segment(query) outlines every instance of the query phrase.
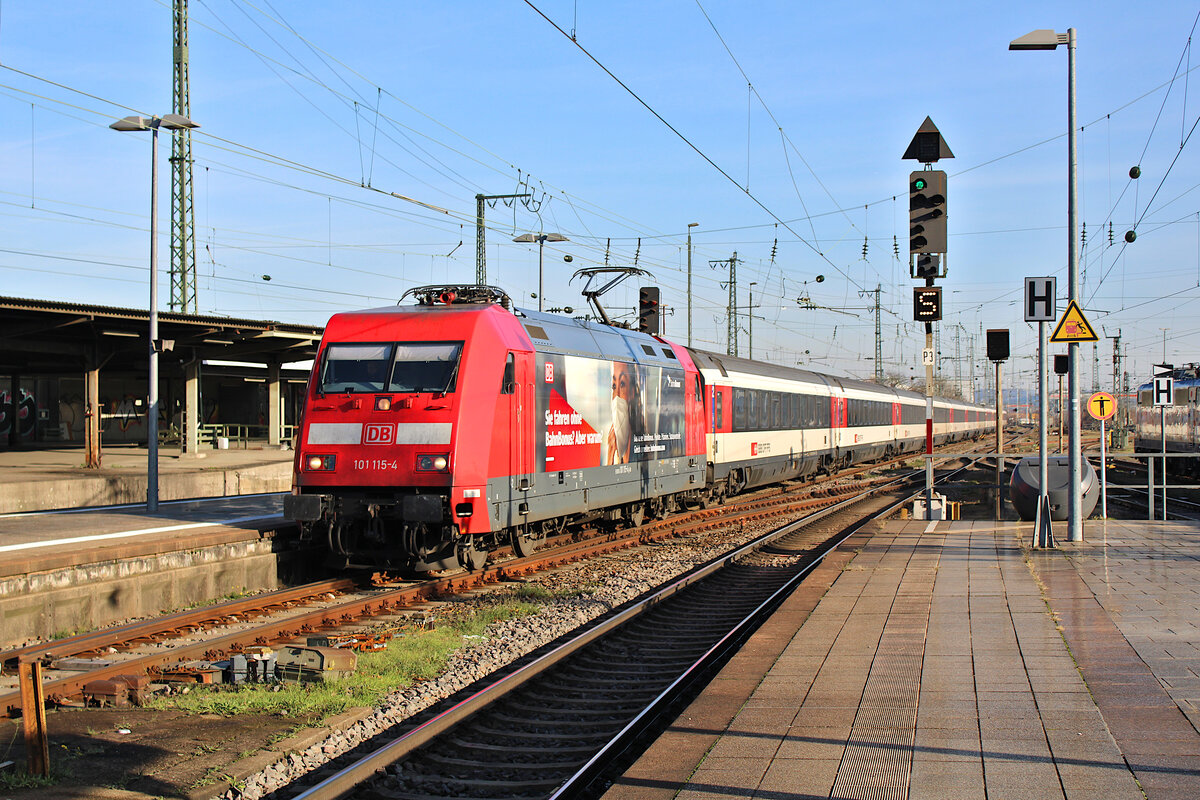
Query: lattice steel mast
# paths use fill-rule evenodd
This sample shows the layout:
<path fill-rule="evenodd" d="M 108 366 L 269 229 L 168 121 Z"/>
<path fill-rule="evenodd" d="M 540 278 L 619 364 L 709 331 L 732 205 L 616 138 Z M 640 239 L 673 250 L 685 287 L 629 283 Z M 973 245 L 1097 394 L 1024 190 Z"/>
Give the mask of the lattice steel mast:
<path fill-rule="evenodd" d="M 194 206 L 193 197 L 191 135 L 189 130 L 176 130 L 172 136 L 172 222 L 171 227 L 170 310 L 185 313 L 197 313 Z M 187 0 L 174 0 L 173 27 L 174 38 L 173 59 L 173 113 L 190 118 L 188 63 Z"/>

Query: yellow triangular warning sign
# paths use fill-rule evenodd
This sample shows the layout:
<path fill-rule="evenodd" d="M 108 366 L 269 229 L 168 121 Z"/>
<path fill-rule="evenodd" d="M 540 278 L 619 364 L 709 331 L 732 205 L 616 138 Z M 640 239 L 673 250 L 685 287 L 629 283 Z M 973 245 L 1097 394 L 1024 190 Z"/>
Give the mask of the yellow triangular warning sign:
<path fill-rule="evenodd" d="M 1094 342 L 1098 341 L 1098 337 L 1090 324 L 1086 319 L 1075 300 L 1070 300 L 1063 315 L 1057 324 L 1050 338 L 1050 343 Z"/>

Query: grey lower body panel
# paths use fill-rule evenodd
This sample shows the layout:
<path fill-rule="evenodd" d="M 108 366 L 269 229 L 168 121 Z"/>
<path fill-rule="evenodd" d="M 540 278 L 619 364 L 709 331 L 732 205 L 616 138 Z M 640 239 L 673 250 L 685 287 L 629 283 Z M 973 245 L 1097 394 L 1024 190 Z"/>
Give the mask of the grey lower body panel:
<path fill-rule="evenodd" d="M 534 475 L 491 479 L 488 484 L 487 492 L 491 529 L 497 530 L 527 523 L 590 512 L 611 507 L 704 488 L 705 464 L 703 456 L 687 456 L 663 460 L 540 473 Z"/>

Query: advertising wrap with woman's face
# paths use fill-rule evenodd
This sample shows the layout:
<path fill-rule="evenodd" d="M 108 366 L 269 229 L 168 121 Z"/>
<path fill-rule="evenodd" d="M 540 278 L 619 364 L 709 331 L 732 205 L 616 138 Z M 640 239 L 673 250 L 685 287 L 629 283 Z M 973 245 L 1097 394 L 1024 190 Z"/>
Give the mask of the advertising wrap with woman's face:
<path fill-rule="evenodd" d="M 607 438 L 608 451 L 607 464 L 621 464 L 630 462 L 633 427 L 632 415 L 637 410 L 634 404 L 638 402 L 638 391 L 637 378 L 634 365 L 621 362 L 614 362 L 613 367 L 611 408 L 612 422 Z"/>

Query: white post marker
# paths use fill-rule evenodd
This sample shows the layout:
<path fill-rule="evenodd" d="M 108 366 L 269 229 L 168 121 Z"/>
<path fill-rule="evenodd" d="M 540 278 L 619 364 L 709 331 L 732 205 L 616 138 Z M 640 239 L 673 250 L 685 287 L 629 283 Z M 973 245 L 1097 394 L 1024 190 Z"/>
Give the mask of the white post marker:
<path fill-rule="evenodd" d="M 1174 391 L 1173 365 L 1167 364 L 1154 365 L 1155 375 L 1153 381 L 1153 406 L 1159 408 L 1160 414 L 1160 427 L 1162 466 L 1162 520 L 1167 521 L 1167 471 L 1165 425 L 1165 416 L 1166 408 L 1173 405 Z M 1153 520 L 1153 507 L 1151 503 L 1149 518 Z M 1154 494 L 1153 480 L 1151 480 L 1150 495 Z"/>
<path fill-rule="evenodd" d="M 1105 425 L 1106 420 L 1114 416 L 1117 410 L 1117 403 L 1114 396 L 1105 392 L 1096 392 L 1088 399 L 1088 410 L 1091 416 L 1100 422 L 1101 444 L 1101 519 L 1107 519 L 1106 498 L 1106 447 L 1107 441 Z"/>

